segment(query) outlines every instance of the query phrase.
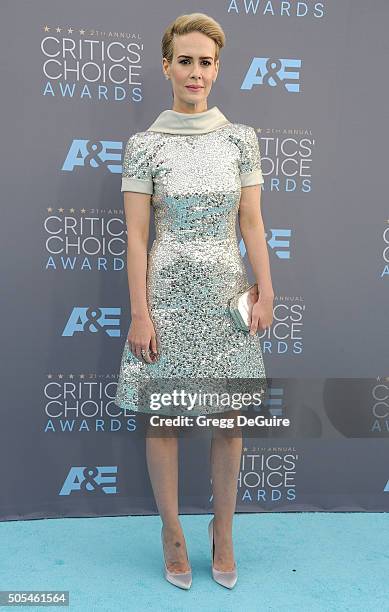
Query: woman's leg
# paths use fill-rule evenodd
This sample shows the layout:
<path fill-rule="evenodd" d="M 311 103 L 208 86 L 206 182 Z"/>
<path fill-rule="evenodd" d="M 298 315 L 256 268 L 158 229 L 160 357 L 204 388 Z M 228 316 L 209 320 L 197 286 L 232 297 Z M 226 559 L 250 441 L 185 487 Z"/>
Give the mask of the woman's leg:
<path fill-rule="evenodd" d="M 234 429 L 222 429 L 218 427 L 214 428 L 211 444 L 211 470 L 213 494 L 214 516 L 214 541 L 215 545 L 214 568 L 222 571 L 232 571 L 234 566 L 234 559 L 232 539 L 232 523 L 236 505 L 237 487 L 237 481 L 240 467 L 242 448 L 242 437 L 240 428 L 235 425 Z M 222 418 L 236 418 L 236 411 L 222 414 Z"/>
<path fill-rule="evenodd" d="M 146 435 L 146 454 L 148 470 L 156 502 L 163 524 L 163 533 L 166 563 L 169 571 L 178 573 L 189 571 L 190 568 L 187 559 L 186 545 L 178 513 L 178 442 L 176 433 L 174 429 L 164 428 L 161 436 L 153 435 Z M 163 429 L 159 427 L 159 432 Z"/>

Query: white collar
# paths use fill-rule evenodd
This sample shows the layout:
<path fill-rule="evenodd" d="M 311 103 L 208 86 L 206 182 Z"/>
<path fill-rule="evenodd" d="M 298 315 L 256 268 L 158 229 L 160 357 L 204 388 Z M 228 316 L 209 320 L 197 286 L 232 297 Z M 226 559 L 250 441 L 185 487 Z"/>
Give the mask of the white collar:
<path fill-rule="evenodd" d="M 205 111 L 197 113 L 183 113 L 168 109 L 162 112 L 150 126 L 147 131 L 161 132 L 173 134 L 194 134 L 207 133 L 219 128 L 230 123 L 230 122 L 219 109 L 216 105 Z"/>

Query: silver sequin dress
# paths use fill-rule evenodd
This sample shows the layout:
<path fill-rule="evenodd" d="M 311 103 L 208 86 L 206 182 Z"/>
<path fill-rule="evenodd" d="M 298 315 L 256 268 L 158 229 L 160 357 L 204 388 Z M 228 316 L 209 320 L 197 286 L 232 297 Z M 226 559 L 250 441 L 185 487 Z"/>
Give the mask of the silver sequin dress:
<path fill-rule="evenodd" d="M 232 295 L 250 284 L 237 239 L 236 222 L 242 186 L 263 183 L 259 145 L 255 130 L 251 126 L 230 122 L 216 106 L 196 115 L 164 110 L 146 131 L 134 133 L 127 142 L 124 153 L 121 191 L 149 193 L 154 215 L 156 235 L 148 254 L 146 286 L 149 312 L 155 328 L 160 356 L 156 363 L 148 364 L 131 353 L 126 336 L 120 367 L 115 402 L 120 408 L 151 414 L 150 404 L 141 405 L 139 391 L 141 385 L 152 379 L 178 378 L 183 382 L 194 379 L 255 379 L 258 388 L 263 394 L 266 387 L 265 371 L 259 336 L 252 336 L 236 329 L 227 309 L 227 301 Z M 193 414 L 207 414 L 224 411 L 231 408 L 211 405 L 197 409 Z M 158 414 L 172 414 L 161 408 Z"/>

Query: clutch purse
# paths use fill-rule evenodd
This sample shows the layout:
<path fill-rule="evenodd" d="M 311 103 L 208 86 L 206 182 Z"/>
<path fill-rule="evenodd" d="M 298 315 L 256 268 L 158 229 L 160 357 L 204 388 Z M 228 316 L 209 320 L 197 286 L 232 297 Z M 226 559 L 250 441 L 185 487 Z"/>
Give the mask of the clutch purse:
<path fill-rule="evenodd" d="M 251 315 L 252 307 L 258 296 L 258 288 L 256 283 L 251 285 L 245 290 L 239 292 L 228 300 L 228 310 L 237 329 L 248 333 L 250 329 Z"/>

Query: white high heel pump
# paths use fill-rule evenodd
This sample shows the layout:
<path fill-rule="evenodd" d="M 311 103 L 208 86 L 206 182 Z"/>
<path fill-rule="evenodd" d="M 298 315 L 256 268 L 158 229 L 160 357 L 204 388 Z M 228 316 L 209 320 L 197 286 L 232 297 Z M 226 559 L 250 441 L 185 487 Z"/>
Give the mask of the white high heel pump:
<path fill-rule="evenodd" d="M 233 571 L 222 571 L 215 569 L 213 565 L 214 555 L 213 523 L 213 517 L 208 526 L 208 532 L 209 536 L 210 546 L 212 565 L 212 575 L 214 580 L 219 584 L 227 588 L 232 589 L 235 585 L 237 581 L 237 567 L 235 562 Z"/>
<path fill-rule="evenodd" d="M 192 583 L 192 574 L 191 570 L 187 572 L 175 573 L 169 571 L 166 564 L 164 549 L 163 536 L 163 527 L 162 525 L 161 534 L 162 546 L 164 562 L 164 571 L 166 580 L 172 584 L 178 587 L 186 590 L 190 588 Z M 188 555 L 187 558 L 189 563 Z"/>

